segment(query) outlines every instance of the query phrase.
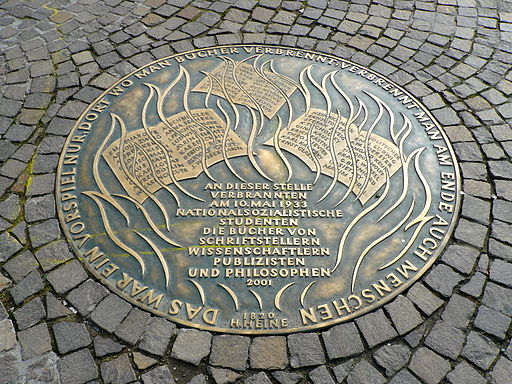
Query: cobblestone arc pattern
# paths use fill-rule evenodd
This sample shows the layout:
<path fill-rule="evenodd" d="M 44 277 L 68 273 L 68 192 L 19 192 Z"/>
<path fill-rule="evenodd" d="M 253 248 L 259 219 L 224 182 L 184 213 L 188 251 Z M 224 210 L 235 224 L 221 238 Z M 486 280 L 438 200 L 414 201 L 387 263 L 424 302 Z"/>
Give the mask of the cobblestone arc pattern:
<path fill-rule="evenodd" d="M 170 0 L 124 1 L 120 0 L 26 1 L 0 1 L 0 290 L 0 383 L 220 383 L 349 383 L 480 383 L 507 384 L 512 376 L 511 314 L 512 310 L 512 110 L 512 3 L 506 0 L 368 1 L 313 0 L 304 2 L 271 0 L 202 1 Z M 276 44 L 328 52 L 376 70 L 407 89 L 431 109 L 451 139 L 461 167 L 464 193 L 461 216 L 450 245 L 428 274 L 406 292 L 385 307 L 351 322 L 323 331 L 270 337 L 249 337 L 185 329 L 133 307 L 91 279 L 67 247 L 56 216 L 53 193 L 56 164 L 67 133 L 88 104 L 118 78 L 151 61 L 189 49 L 236 43 Z"/>

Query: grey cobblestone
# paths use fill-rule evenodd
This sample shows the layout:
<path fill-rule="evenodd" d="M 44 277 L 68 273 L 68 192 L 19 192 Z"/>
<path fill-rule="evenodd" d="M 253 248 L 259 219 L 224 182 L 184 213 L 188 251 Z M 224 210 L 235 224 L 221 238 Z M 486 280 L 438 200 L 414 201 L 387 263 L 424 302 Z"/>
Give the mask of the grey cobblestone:
<path fill-rule="evenodd" d="M 175 358 L 198 366 L 202 359 L 208 355 L 210 351 L 212 336 L 209 332 L 200 331 L 193 329 L 182 329 L 178 331 L 177 337 L 173 345 L 171 356 Z"/>
<path fill-rule="evenodd" d="M 142 380 L 144 384 L 174 384 L 175 381 L 168 368 L 164 365 L 165 366 L 159 366 L 150 370 L 142 375 L 141 376 Z"/>
<path fill-rule="evenodd" d="M 46 317 L 46 312 L 41 299 L 38 297 L 36 297 L 18 309 L 13 313 L 18 327 L 21 330 L 28 328 L 38 323 L 38 322 Z"/>
<path fill-rule="evenodd" d="M 96 336 L 94 339 L 94 350 L 97 357 L 102 357 L 120 352 L 123 350 L 123 346 L 120 344 L 110 339 L 101 337 L 102 336 Z"/>
<path fill-rule="evenodd" d="M 42 323 L 25 330 L 19 331 L 17 334 L 19 341 L 21 345 L 22 352 L 22 356 L 23 360 L 27 360 L 34 357 L 39 356 L 43 354 L 52 350 L 51 340 L 47 325 L 44 323 Z"/>
<path fill-rule="evenodd" d="M 127 384 L 134 381 L 136 379 L 135 374 L 131 366 L 128 356 L 125 354 L 106 362 L 102 363 L 100 368 L 102 377 L 105 383 L 118 384 Z"/>
<path fill-rule="evenodd" d="M 63 354 L 82 348 L 87 347 L 91 342 L 90 336 L 84 324 L 74 322 L 62 321 L 54 324 L 52 328 L 55 339 L 60 353 Z"/>
<path fill-rule="evenodd" d="M 356 323 L 369 346 L 372 347 L 398 336 L 398 334 L 384 314 L 383 310 L 378 310 L 374 312 L 366 315 L 357 319 Z"/>
<path fill-rule="evenodd" d="M 438 353 L 456 360 L 462 349 L 465 339 L 464 333 L 460 330 L 444 322 L 438 321 L 425 340 L 425 345 L 426 345 Z"/>
<path fill-rule="evenodd" d="M 114 334 L 124 341 L 132 345 L 137 343 L 145 329 L 146 326 L 150 319 L 150 313 L 142 311 L 137 308 L 133 308 L 123 321 L 115 328 Z"/>
<path fill-rule="evenodd" d="M 231 368 L 240 371 L 246 371 L 247 363 L 249 352 L 250 339 L 248 337 L 233 335 L 220 335 L 214 337 L 212 341 L 212 345 L 209 362 L 213 365 L 227 368 Z"/>
<path fill-rule="evenodd" d="M 87 315 L 94 310 L 98 303 L 102 300 L 108 295 L 108 291 L 104 287 L 98 283 L 92 280 L 87 280 L 79 286 L 70 292 L 67 296 L 67 300 L 83 315 Z"/>
<path fill-rule="evenodd" d="M 37 270 L 31 272 L 15 285 L 10 291 L 12 297 L 15 303 L 19 304 L 28 297 L 40 291 L 44 288 L 44 283 L 39 274 Z"/>
<path fill-rule="evenodd" d="M 427 348 L 423 347 L 414 353 L 414 354 L 409 365 L 409 369 L 427 384 L 436 384 L 440 382 L 443 377 L 447 374 L 450 369 L 450 364 L 446 360 Z"/>
<path fill-rule="evenodd" d="M 78 260 L 73 260 L 49 272 L 47 276 L 47 279 L 57 293 L 62 294 L 77 286 L 81 283 L 87 279 L 87 275 L 85 271 Z"/>
<path fill-rule="evenodd" d="M 380 384 L 385 383 L 385 379 L 383 375 L 375 368 L 369 363 L 365 360 L 361 360 L 360 362 L 355 365 L 349 374 L 347 378 L 347 384 L 352 384 L 375 383 Z"/>
<path fill-rule="evenodd" d="M 306 333 L 302 334 L 293 334 L 288 336 L 288 347 L 290 355 L 290 363 L 293 368 L 316 365 L 322 365 L 325 361 L 325 356 L 318 336 L 313 333 Z"/>
<path fill-rule="evenodd" d="M 400 335 L 407 333 L 413 329 L 417 326 L 422 323 L 423 320 L 421 316 L 409 299 L 404 296 L 400 295 L 392 302 L 385 307 L 387 312 L 391 318 L 393 324 Z"/>
<path fill-rule="evenodd" d="M 163 318 L 153 317 L 146 328 L 139 346 L 142 350 L 156 355 L 161 356 L 165 353 L 170 340 L 176 331 L 176 326 Z"/>
<path fill-rule="evenodd" d="M 311 371 L 310 370 L 309 376 L 311 380 L 314 384 L 335 384 L 335 382 L 332 377 L 327 368 L 325 365 L 323 365 Z"/>
<path fill-rule="evenodd" d="M 394 345 L 385 345 L 375 352 L 373 356 L 377 363 L 386 370 L 386 375 L 390 376 L 399 370 L 406 365 L 410 358 L 411 354 L 410 350 L 406 346 L 399 344 Z"/>
<path fill-rule="evenodd" d="M 131 305 L 126 302 L 114 294 L 109 294 L 99 303 L 91 314 L 91 319 L 99 326 L 109 332 L 113 332 L 115 329 L 123 320 L 131 310 Z"/>
<path fill-rule="evenodd" d="M 74 352 L 60 359 L 58 366 L 60 374 L 60 377 L 62 384 L 83 384 L 95 379 L 98 377 L 98 370 L 90 353 L 87 349 L 83 349 L 76 352 Z"/>
<path fill-rule="evenodd" d="M 468 336 L 462 354 L 468 361 L 485 370 L 489 368 L 498 355 L 500 349 L 488 338 L 475 332 L 471 332 Z"/>
<path fill-rule="evenodd" d="M 351 323 L 347 323 L 336 326 L 322 333 L 322 338 L 326 348 L 328 358 L 331 360 L 343 357 L 347 357 L 359 354 L 364 351 L 364 346 L 355 324 Z"/>

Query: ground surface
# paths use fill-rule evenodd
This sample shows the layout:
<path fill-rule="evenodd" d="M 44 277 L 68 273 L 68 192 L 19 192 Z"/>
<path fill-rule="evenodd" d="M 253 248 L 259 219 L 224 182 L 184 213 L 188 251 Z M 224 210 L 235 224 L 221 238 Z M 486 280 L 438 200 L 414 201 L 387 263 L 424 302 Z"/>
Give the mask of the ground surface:
<path fill-rule="evenodd" d="M 512 376 L 511 316 L 512 308 L 512 102 L 512 2 L 503 0 L 377 1 L 312 0 L 307 2 L 270 0 L 206 1 L 170 0 L 125 1 L 119 0 L 43 1 L 0 0 L 0 225 L 0 383 L 173 383 L 235 382 L 292 384 L 301 380 L 317 384 L 344 383 L 508 384 Z M 53 194 L 56 165 L 65 137 L 85 106 L 117 79 L 150 61 L 197 47 L 245 42 L 287 45 L 331 53 L 377 70 L 408 89 L 431 109 L 451 138 L 462 169 L 464 197 L 461 216 L 448 250 L 424 278 L 386 307 L 352 322 L 322 332 L 260 338 L 220 335 L 185 329 L 143 312 L 108 292 L 86 274 L 67 247 L 57 221 Z"/>

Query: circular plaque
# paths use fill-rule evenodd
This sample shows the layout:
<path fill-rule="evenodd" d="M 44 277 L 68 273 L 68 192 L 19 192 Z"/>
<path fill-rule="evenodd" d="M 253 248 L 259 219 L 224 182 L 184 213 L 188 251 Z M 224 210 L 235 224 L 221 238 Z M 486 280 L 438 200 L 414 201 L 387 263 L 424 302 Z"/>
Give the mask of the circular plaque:
<path fill-rule="evenodd" d="M 56 193 L 60 220 L 71 246 L 90 272 L 114 292 L 137 305 L 183 325 L 222 332 L 246 334 L 263 334 L 297 332 L 335 324 L 374 310 L 407 288 L 433 264 L 452 232 L 459 206 L 460 178 L 455 156 L 444 132 L 427 109 L 409 93 L 379 73 L 339 58 L 321 53 L 276 46 L 240 45 L 206 48 L 172 56 L 147 65 L 118 81 L 87 108 L 69 135 L 59 163 Z"/>

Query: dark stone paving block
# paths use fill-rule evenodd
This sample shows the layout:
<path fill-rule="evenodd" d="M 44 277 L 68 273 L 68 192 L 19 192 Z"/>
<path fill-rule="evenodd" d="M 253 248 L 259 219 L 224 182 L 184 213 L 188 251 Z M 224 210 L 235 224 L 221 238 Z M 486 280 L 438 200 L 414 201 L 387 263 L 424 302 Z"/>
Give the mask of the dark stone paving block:
<path fill-rule="evenodd" d="M 399 295 L 394 301 L 384 307 L 391 318 L 393 324 L 400 335 L 407 333 L 416 327 L 424 321 L 419 313 L 409 299 L 404 296 Z"/>
<path fill-rule="evenodd" d="M 27 190 L 27 196 L 32 196 L 48 194 L 53 193 L 54 188 L 55 176 L 54 174 L 44 174 L 40 175 L 33 175 L 31 183 Z"/>
<path fill-rule="evenodd" d="M 496 193 L 498 197 L 511 201 L 512 201 L 512 181 L 510 180 L 495 180 L 495 183 Z"/>
<path fill-rule="evenodd" d="M 91 319 L 100 327 L 109 332 L 113 332 L 117 326 L 118 326 L 131 310 L 132 306 L 115 294 L 110 294 L 99 303 L 91 314 Z"/>
<path fill-rule="evenodd" d="M 63 321 L 54 324 L 52 328 L 59 352 L 64 354 L 87 346 L 92 342 L 88 331 L 85 325 L 81 323 Z"/>
<path fill-rule="evenodd" d="M 447 378 L 451 384 L 484 384 L 488 382 L 473 368 L 465 361 L 463 361 L 456 366 L 454 370 L 450 372 L 447 376 Z"/>
<path fill-rule="evenodd" d="M 386 345 L 382 347 L 373 354 L 375 361 L 382 367 L 386 370 L 386 375 L 390 376 L 399 370 L 407 364 L 411 355 L 409 348 L 404 345 L 398 344 L 393 345 Z"/>
<path fill-rule="evenodd" d="M 0 202 L 0 216 L 4 218 L 9 221 L 14 221 L 18 216 L 20 212 L 20 204 L 18 195 L 10 194 L 4 201 Z"/>
<path fill-rule="evenodd" d="M 25 202 L 25 219 L 28 223 L 41 220 L 49 219 L 55 216 L 55 201 L 54 196 L 50 194 L 46 195 L 30 198 Z"/>
<path fill-rule="evenodd" d="M 498 347 L 488 338 L 475 332 L 470 332 L 467 338 L 466 344 L 461 354 L 469 361 L 484 370 L 488 369 L 497 357 L 500 351 Z"/>
<path fill-rule="evenodd" d="M 473 324 L 477 328 L 482 330 L 491 335 L 504 339 L 507 331 L 510 326 L 512 320 L 511 318 L 500 313 L 491 308 L 481 305 L 478 310 L 478 312 Z"/>
<path fill-rule="evenodd" d="M 129 358 L 126 354 L 109 361 L 102 363 L 100 368 L 102 377 L 105 383 L 112 384 L 128 384 L 136 379 L 135 374 L 131 366 Z"/>
<path fill-rule="evenodd" d="M 479 252 L 473 248 L 465 246 L 455 245 L 450 245 L 446 250 L 442 257 L 442 261 L 454 268 L 458 271 L 464 274 L 469 274 L 473 269 L 475 262 L 479 255 Z"/>
<path fill-rule="evenodd" d="M 316 368 L 309 372 L 309 377 L 314 384 L 335 384 L 335 382 L 332 377 L 329 371 L 325 365 L 323 365 L 317 368 Z"/>
<path fill-rule="evenodd" d="M 512 222 L 512 202 L 505 200 L 500 199 L 496 199 L 493 203 L 493 217 L 496 219 L 510 223 Z"/>
<path fill-rule="evenodd" d="M 133 345 L 136 344 L 142 335 L 146 326 L 149 321 L 151 316 L 148 312 L 142 311 L 137 308 L 133 308 L 123 321 L 117 327 L 114 333 L 121 339 L 126 342 Z"/>
<path fill-rule="evenodd" d="M 0 168 L 0 175 L 2 175 L 12 179 L 16 179 L 24 170 L 27 166 L 27 164 L 21 161 L 14 159 L 8 159 Z"/>
<path fill-rule="evenodd" d="M 10 235 L 5 232 L 0 235 L 0 262 L 7 261 L 8 259 L 22 248 L 22 245 L 17 241 Z"/>
<path fill-rule="evenodd" d="M 386 341 L 398 336 L 397 332 L 392 326 L 388 319 L 386 318 L 382 309 L 379 310 L 356 319 L 356 323 L 369 346 L 372 347 Z"/>
<path fill-rule="evenodd" d="M 254 338 L 251 344 L 249 353 L 250 365 L 251 368 L 273 370 L 286 368 L 289 362 L 288 360 L 286 338 L 282 336 L 269 336 L 267 337 L 258 337 Z"/>
<path fill-rule="evenodd" d="M 512 361 L 503 356 L 502 356 L 495 365 L 492 370 L 490 375 L 495 382 L 495 384 L 507 384 L 510 382 L 510 378 L 512 373 Z"/>
<path fill-rule="evenodd" d="M 16 321 L 17 327 L 21 330 L 28 328 L 38 323 L 38 322 L 46 317 L 46 312 L 41 299 L 42 298 L 36 297 L 14 312 L 14 317 Z"/>
<path fill-rule="evenodd" d="M 85 109 L 87 106 L 87 104 L 79 101 L 71 100 L 66 103 L 63 107 L 61 107 L 57 115 L 63 118 L 74 119 L 75 119 L 79 118 L 81 114 Z"/>
<path fill-rule="evenodd" d="M 180 329 L 174 342 L 172 348 L 171 357 L 196 365 L 199 365 L 202 359 L 208 355 L 210 351 L 212 336 L 210 333 L 193 329 Z"/>
<path fill-rule="evenodd" d="M 37 224 L 30 225 L 28 230 L 31 243 L 34 248 L 41 246 L 59 238 L 61 233 L 57 219 L 50 219 Z"/>
<path fill-rule="evenodd" d="M 95 281 L 89 279 L 76 288 L 67 295 L 67 299 L 79 312 L 81 314 L 85 316 L 92 312 L 99 302 L 105 298 L 108 294 L 108 290 L 100 284 Z"/>
<path fill-rule="evenodd" d="M 112 354 L 121 352 L 124 346 L 110 339 L 99 336 L 96 336 L 94 340 L 94 350 L 97 357 L 103 357 Z"/>
<path fill-rule="evenodd" d="M 255 374 L 244 380 L 244 383 L 249 384 L 271 384 L 272 382 L 264 372 L 260 372 L 260 373 Z"/>
<path fill-rule="evenodd" d="M 221 335 L 213 337 L 210 357 L 208 362 L 212 365 L 230 368 L 240 371 L 244 371 L 246 370 L 249 351 L 250 338 L 236 335 Z"/>
<path fill-rule="evenodd" d="M 502 260 L 494 260 L 491 265 L 490 270 L 490 279 L 496 282 L 500 283 L 509 287 L 512 287 L 512 264 Z"/>
<path fill-rule="evenodd" d="M 446 360 L 427 348 L 423 347 L 418 350 L 414 354 L 409 365 L 409 369 L 427 384 L 436 384 L 440 382 L 451 369 L 450 363 Z"/>
<path fill-rule="evenodd" d="M 45 272 L 50 270 L 66 261 L 67 261 L 73 258 L 73 254 L 72 254 L 66 241 L 59 240 L 41 248 L 35 252 L 35 256 L 41 267 Z"/>
<path fill-rule="evenodd" d="M 486 278 L 484 274 L 480 272 L 477 272 L 471 279 L 471 280 L 460 288 L 460 291 L 475 298 L 478 298 L 481 294 L 483 290 L 483 287 L 486 281 Z"/>
<path fill-rule="evenodd" d="M 427 276 L 424 281 L 433 289 L 437 292 L 446 297 L 449 297 L 452 293 L 456 285 L 458 285 L 462 278 L 458 273 L 448 266 L 444 265 L 437 265 Z"/>
<path fill-rule="evenodd" d="M 484 225 L 464 219 L 460 219 L 454 234 L 454 237 L 459 240 L 463 241 L 475 247 L 480 248 L 483 246 L 488 231 L 488 227 Z"/>
<path fill-rule="evenodd" d="M 485 289 L 483 298 L 482 303 L 488 307 L 496 310 L 508 316 L 512 316 L 512 289 L 505 288 L 493 283 L 488 283 Z"/>
<path fill-rule="evenodd" d="M 167 366 L 163 365 L 164 366 L 159 366 L 150 370 L 142 375 L 141 376 L 143 384 L 175 384 L 175 381 L 170 371 Z"/>
<path fill-rule="evenodd" d="M 466 337 L 462 331 L 442 321 L 438 321 L 430 332 L 425 341 L 425 345 L 431 348 L 442 355 L 455 359 L 457 358 L 461 351 Z"/>
<path fill-rule="evenodd" d="M 472 301 L 466 298 L 456 294 L 454 294 L 450 299 L 441 316 L 445 323 L 449 324 L 457 328 L 463 329 L 467 327 L 472 317 L 476 307 L 476 304 Z"/>
<path fill-rule="evenodd" d="M 295 368 L 300 367 L 318 365 L 325 363 L 325 356 L 318 335 L 314 333 L 305 333 L 301 334 L 292 334 L 288 336 L 288 347 L 290 354 L 290 365 Z"/>
<path fill-rule="evenodd" d="M 1 140 L 3 141 L 0 141 L 0 161 L 4 161 L 8 159 L 16 151 L 18 147 L 14 144 L 9 141 L 5 140 Z M 0 206 L 3 206 L 3 201 L 1 204 L 0 202 Z M 17 195 L 13 195 L 11 196 L 16 196 L 17 198 Z M 7 128 L 4 129 L 7 130 Z M 2 215 L 1 212 L 0 215 Z"/>
<path fill-rule="evenodd" d="M 170 339 L 176 332 L 176 325 L 162 318 L 157 317 L 153 317 L 150 321 L 149 325 L 147 326 L 142 339 L 138 347 L 142 350 L 158 356 L 163 356 L 167 349 Z"/>
<path fill-rule="evenodd" d="M 206 378 L 203 374 L 200 374 L 195 376 L 186 384 L 207 384 Z"/>
<path fill-rule="evenodd" d="M 98 371 L 92 356 L 88 350 L 84 349 L 70 354 L 60 359 L 58 363 L 58 367 L 60 374 L 61 384 L 83 384 L 95 379 L 98 377 Z"/>
<path fill-rule="evenodd" d="M 16 304 L 19 304 L 28 297 L 40 291 L 44 288 L 44 283 L 38 271 L 34 270 L 25 277 L 17 284 L 12 288 L 10 292 L 13 299 Z"/>
<path fill-rule="evenodd" d="M 364 347 L 358 331 L 354 323 L 347 323 L 345 324 L 341 324 L 330 329 L 322 333 L 322 338 L 324 342 L 328 357 L 331 360 L 343 357 L 347 357 L 359 354 L 364 351 Z"/>
<path fill-rule="evenodd" d="M 52 285 L 56 292 L 60 294 L 65 293 L 70 290 L 74 288 L 87 279 L 87 274 L 78 260 L 75 259 L 53 270 L 48 273 L 47 278 L 48 282 Z"/>
<path fill-rule="evenodd" d="M 19 365 L 19 358 L 15 350 L 10 350 L 6 352 L 0 352 L 0 358 L 2 362 L 0 365 L 0 382 L 7 384 L 19 382 L 20 378 Z"/>
<path fill-rule="evenodd" d="M 66 119 L 58 117 L 54 117 L 51 121 L 46 130 L 46 133 L 65 136 L 69 133 L 74 124 L 74 121 L 70 119 Z"/>
<path fill-rule="evenodd" d="M 360 384 L 367 383 L 378 384 L 382 384 L 386 382 L 384 376 L 374 367 L 366 360 L 362 360 L 356 364 L 350 372 L 347 378 L 347 384 Z"/>
<path fill-rule="evenodd" d="M 74 313 L 63 305 L 52 293 L 48 292 L 46 295 L 46 301 L 47 315 L 48 319 L 54 319 L 67 316 Z"/>
<path fill-rule="evenodd" d="M 4 305 L 0 302 L 0 321 L 5 319 L 9 316 L 7 311 Z"/>
<path fill-rule="evenodd" d="M 12 321 L 9 319 L 5 319 L 0 322 L 0 352 L 8 351 L 13 349 L 16 344 L 16 332 L 13 325 Z"/>
<path fill-rule="evenodd" d="M 208 366 L 208 371 L 216 384 L 223 384 L 232 383 L 242 376 L 240 373 L 233 371 L 229 369 L 219 368 Z"/>
<path fill-rule="evenodd" d="M 279 383 L 284 384 L 295 384 L 301 380 L 303 376 L 299 373 L 295 373 L 283 371 L 278 371 L 280 372 L 276 372 L 272 373 L 272 375 Z"/>
<path fill-rule="evenodd" d="M 44 353 L 52 350 L 51 340 L 47 325 L 46 323 L 42 323 L 28 329 L 17 332 L 18 340 L 19 340 L 22 348 L 22 357 L 24 361 L 37 356 L 40 356 Z"/>
<path fill-rule="evenodd" d="M 390 384 L 423 384 L 407 370 L 403 370 L 399 372 L 398 372 L 389 383 Z"/>
<path fill-rule="evenodd" d="M 489 238 L 489 254 L 492 256 L 503 259 L 508 261 L 512 261 L 512 246 L 509 245 L 497 240 L 493 238 Z"/>
<path fill-rule="evenodd" d="M 332 368 L 332 371 L 337 382 L 339 383 L 343 382 L 350 372 L 354 366 L 355 363 L 353 359 L 347 361 L 337 365 Z"/>

